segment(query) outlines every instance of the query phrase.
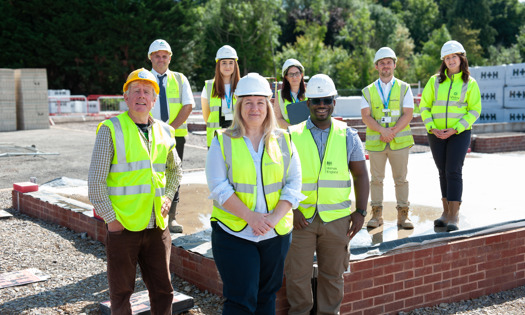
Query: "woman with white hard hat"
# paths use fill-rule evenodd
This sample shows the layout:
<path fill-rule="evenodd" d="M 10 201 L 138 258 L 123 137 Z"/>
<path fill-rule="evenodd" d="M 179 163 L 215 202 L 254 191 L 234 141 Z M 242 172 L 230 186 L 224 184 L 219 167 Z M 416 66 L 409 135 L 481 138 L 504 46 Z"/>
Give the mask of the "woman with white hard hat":
<path fill-rule="evenodd" d="M 438 74 L 432 76 L 426 85 L 421 97 L 420 108 L 421 116 L 428 133 L 428 140 L 439 175 L 443 207 L 443 212 L 440 218 L 434 221 L 435 227 L 443 227 L 448 231 L 458 230 L 459 216 L 459 210 L 462 199 L 463 186 L 462 173 L 463 164 L 470 145 L 472 124 L 479 118 L 481 111 L 481 99 L 479 87 L 475 79 L 470 76 L 465 50 L 459 42 L 452 40 L 445 43 L 441 50 L 442 63 Z"/>
<path fill-rule="evenodd" d="M 206 81 L 201 96 L 201 102 L 203 118 L 207 125 L 207 145 L 209 149 L 215 131 L 220 129 L 229 127 L 233 121 L 235 99 L 234 92 L 240 77 L 240 73 L 238 63 L 238 57 L 235 49 L 228 45 L 224 45 L 217 51 L 215 73 L 214 79 Z"/>
<path fill-rule="evenodd" d="M 304 70 L 303 66 L 297 59 L 287 59 L 282 68 L 282 73 L 283 81 L 281 90 L 278 91 L 276 99 L 274 102 L 274 109 L 278 124 L 282 128 L 287 128 L 291 124 L 288 116 L 287 105 L 306 100 L 308 99 L 305 95 Z"/>
<path fill-rule="evenodd" d="M 223 314 L 275 314 L 275 303 L 276 293 L 282 285 L 285 258 L 291 242 L 291 233 L 293 226 L 293 216 L 292 211 L 304 197 L 301 193 L 301 175 L 300 160 L 287 132 L 277 127 L 270 101 L 272 92 L 268 81 L 256 73 L 249 73 L 238 82 L 235 92 L 237 98 L 232 127 L 217 131 L 209 149 L 206 164 L 206 174 L 209 188 L 214 205 L 211 217 L 212 234 L 211 239 L 214 259 L 223 282 L 223 295 L 226 299 L 223 308 Z"/>

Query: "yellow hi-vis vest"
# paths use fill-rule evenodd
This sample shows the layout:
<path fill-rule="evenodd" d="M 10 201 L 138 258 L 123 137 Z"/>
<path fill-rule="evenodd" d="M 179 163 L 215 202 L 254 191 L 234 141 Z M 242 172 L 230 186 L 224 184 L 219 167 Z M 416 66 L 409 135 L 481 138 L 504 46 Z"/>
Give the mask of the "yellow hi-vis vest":
<path fill-rule="evenodd" d="M 168 124 L 172 123 L 178 115 L 183 105 L 182 102 L 182 91 L 183 79 L 180 73 L 175 72 L 167 70 L 168 75 L 166 91 L 167 100 L 169 108 L 169 117 Z M 176 137 L 182 137 L 188 135 L 188 131 L 187 122 L 185 121 L 176 129 L 175 134 Z"/>
<path fill-rule="evenodd" d="M 206 127 L 207 135 L 207 146 L 210 147 L 215 131 L 221 129 L 220 122 L 219 111 L 222 106 L 222 99 L 217 97 L 212 97 L 212 92 L 214 88 L 214 79 L 212 80 L 207 80 L 205 84 L 207 93 L 210 110 L 210 113 L 208 118 Z M 232 94 L 232 114 L 233 112 L 233 107 L 236 101 L 236 97 Z"/>
<path fill-rule="evenodd" d="M 390 98 L 388 105 L 389 112 L 382 112 L 385 107 L 377 89 L 376 82 L 369 85 L 362 90 L 363 95 L 370 107 L 372 118 L 378 122 L 381 126 L 386 128 L 394 126 L 400 117 L 403 111 L 403 104 L 404 98 L 409 88 L 408 84 L 398 79 L 396 79 L 391 91 Z M 395 138 L 389 143 L 391 150 L 397 150 L 412 146 L 414 142 L 409 123 L 405 128 L 396 134 Z M 365 146 L 368 151 L 383 151 L 386 147 L 387 143 L 380 140 L 381 133 L 367 127 L 366 132 L 366 141 Z M 381 123 L 381 117 L 391 117 L 391 123 Z"/>
<path fill-rule="evenodd" d="M 438 74 L 431 77 L 424 89 L 420 105 L 421 117 L 429 134 L 432 129 L 441 129 L 454 128 L 459 134 L 465 130 L 470 130 L 475 121 L 479 118 L 482 109 L 481 102 L 481 97 L 478 85 L 475 79 L 470 76 L 467 84 L 461 79 L 462 73 L 461 71 L 450 78 L 447 73 L 447 79 L 440 84 Z"/>
<path fill-rule="evenodd" d="M 293 103 L 285 99 L 281 96 L 282 90 L 278 90 L 277 94 L 277 98 L 279 102 L 279 104 L 283 119 L 288 123 L 290 123 L 290 120 L 288 114 L 287 107 L 290 103 L 291 104 Z M 307 98 L 304 99 L 307 100 Z"/>
<path fill-rule="evenodd" d="M 298 208 L 304 215 L 306 219 L 312 218 L 317 207 L 319 215 L 323 222 L 330 222 L 351 214 L 350 208 L 351 204 L 350 196 L 351 192 L 351 182 L 347 159 L 347 145 L 346 140 L 347 124 L 331 119 L 331 124 L 330 131 L 325 150 L 323 161 L 320 161 L 318 150 L 312 135 L 305 122 L 289 127 L 290 132 L 300 158 L 302 174 L 302 193 L 308 197 L 300 203 Z"/>
<path fill-rule="evenodd" d="M 251 211 L 255 210 L 257 195 L 259 193 L 263 193 L 265 197 L 268 213 L 271 213 L 277 205 L 280 199 L 281 191 L 286 182 L 286 176 L 288 172 L 291 159 L 291 147 L 289 134 L 285 131 L 277 137 L 271 138 L 270 143 L 271 149 L 265 147 L 261 164 L 263 188 L 262 192 L 257 192 L 257 184 L 256 171 L 252 157 L 247 146 L 243 138 L 233 138 L 221 131 L 217 131 L 217 135 L 225 162 L 229 181 L 233 187 L 237 196 Z M 219 221 L 235 232 L 240 232 L 247 226 L 247 222 L 231 213 L 214 200 L 214 205 L 211 218 L 212 221 Z M 280 235 L 288 234 L 293 229 L 293 212 L 290 210 L 278 223 L 275 227 L 276 233 Z M 273 154 L 273 160 L 270 156 L 269 153 Z"/>
<path fill-rule="evenodd" d="M 163 218 L 161 214 L 162 198 L 165 194 L 166 178 L 165 173 L 168 153 L 175 148 L 174 129 L 168 125 L 158 120 L 152 125 L 152 134 L 148 136 L 152 142 L 151 153 L 141 138 L 141 132 L 126 112 L 101 123 L 96 130 L 103 124 L 109 127 L 113 141 L 114 153 L 107 179 L 108 193 L 110 199 L 118 221 L 129 231 L 140 231 L 146 229 L 151 217 L 151 209 L 155 210 L 156 223 L 163 230 L 167 225 L 167 219 Z"/>

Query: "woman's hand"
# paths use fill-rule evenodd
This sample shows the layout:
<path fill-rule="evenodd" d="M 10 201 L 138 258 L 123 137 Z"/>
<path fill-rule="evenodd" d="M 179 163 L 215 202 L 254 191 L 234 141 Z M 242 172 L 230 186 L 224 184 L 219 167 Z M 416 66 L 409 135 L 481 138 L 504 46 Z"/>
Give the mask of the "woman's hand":
<path fill-rule="evenodd" d="M 432 129 L 431 132 L 438 138 L 444 140 L 448 138 L 454 134 L 456 134 L 456 130 L 452 128 L 449 128 L 441 130 L 437 129 Z"/>
<path fill-rule="evenodd" d="M 161 209 L 161 213 L 164 218 L 168 216 L 172 201 L 170 198 L 166 197 L 163 198 L 163 203 Z"/>
<path fill-rule="evenodd" d="M 254 235 L 259 236 L 261 236 L 265 234 L 272 229 L 275 225 L 275 223 L 272 227 L 272 220 L 267 218 L 271 215 L 269 214 L 264 214 L 251 211 L 247 214 L 246 221 L 248 224 L 253 230 Z"/>

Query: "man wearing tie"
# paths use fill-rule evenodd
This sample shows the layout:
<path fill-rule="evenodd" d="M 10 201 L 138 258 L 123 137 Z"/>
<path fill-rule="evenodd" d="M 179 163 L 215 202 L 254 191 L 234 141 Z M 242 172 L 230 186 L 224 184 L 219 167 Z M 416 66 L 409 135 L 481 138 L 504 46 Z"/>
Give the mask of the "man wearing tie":
<path fill-rule="evenodd" d="M 157 78 L 159 86 L 160 92 L 154 107 L 151 112 L 154 118 L 161 120 L 169 124 L 176 130 L 175 134 L 176 142 L 176 150 L 181 162 L 183 158 L 185 138 L 188 134 L 186 121 L 192 110 L 195 104 L 190 84 L 184 74 L 168 70 L 171 59 L 172 51 L 170 46 L 165 40 L 157 39 L 149 47 L 148 57 L 151 61 L 152 65 L 152 72 Z M 182 226 L 176 222 L 175 217 L 177 204 L 179 200 L 179 190 L 177 189 L 169 214 L 169 230 L 173 233 L 182 233 Z"/>

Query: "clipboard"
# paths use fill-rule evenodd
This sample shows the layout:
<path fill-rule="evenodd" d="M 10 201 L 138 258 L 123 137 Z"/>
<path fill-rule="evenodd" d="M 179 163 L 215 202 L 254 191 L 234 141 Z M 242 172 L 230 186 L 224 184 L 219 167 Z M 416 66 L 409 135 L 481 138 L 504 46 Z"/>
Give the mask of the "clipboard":
<path fill-rule="evenodd" d="M 286 108 L 288 113 L 288 117 L 290 121 L 290 124 L 293 125 L 298 124 L 306 120 L 307 120 L 310 115 L 310 111 L 308 107 L 307 106 L 307 101 L 302 101 L 300 102 L 299 102 L 288 104 Z"/>

